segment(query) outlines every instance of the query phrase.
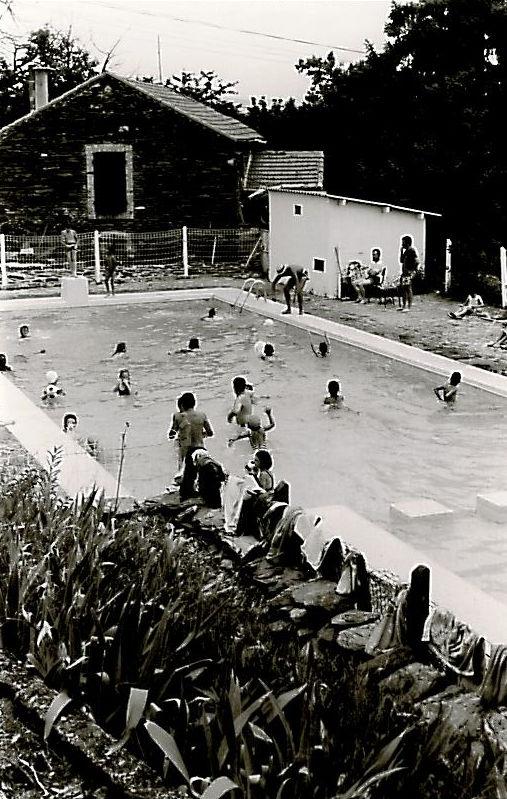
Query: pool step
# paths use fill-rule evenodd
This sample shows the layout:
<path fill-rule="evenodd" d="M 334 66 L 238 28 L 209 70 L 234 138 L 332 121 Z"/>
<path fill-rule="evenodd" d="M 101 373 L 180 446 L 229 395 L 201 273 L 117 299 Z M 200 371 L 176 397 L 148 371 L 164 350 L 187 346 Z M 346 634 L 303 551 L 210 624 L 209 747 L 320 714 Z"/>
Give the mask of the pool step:
<path fill-rule="evenodd" d="M 392 522 L 396 525 L 400 524 L 405 525 L 417 525 L 427 523 L 441 522 L 450 519 L 454 516 L 454 511 L 442 504 L 433 500 L 419 497 L 405 499 L 390 505 L 390 513 Z"/>
<path fill-rule="evenodd" d="M 476 507 L 477 514 L 490 521 L 498 523 L 507 523 L 507 491 L 503 490 L 481 494 L 477 494 Z"/>

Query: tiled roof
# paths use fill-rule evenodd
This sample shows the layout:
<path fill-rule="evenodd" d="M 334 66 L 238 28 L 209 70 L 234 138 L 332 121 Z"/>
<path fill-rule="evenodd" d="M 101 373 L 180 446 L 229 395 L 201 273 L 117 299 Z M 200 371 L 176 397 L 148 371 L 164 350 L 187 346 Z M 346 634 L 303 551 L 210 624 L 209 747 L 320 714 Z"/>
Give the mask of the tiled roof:
<path fill-rule="evenodd" d="M 246 190 L 256 190 L 264 188 L 273 187 L 317 189 L 323 187 L 324 159 L 323 151 L 281 151 L 264 151 L 253 154 L 245 177 L 244 186 Z"/>
<path fill-rule="evenodd" d="M 121 76 L 106 72 L 95 76 L 52 100 L 46 105 L 25 115 L 0 129 L 0 138 L 12 129 L 44 112 L 47 108 L 64 103 L 68 99 L 78 94 L 80 90 L 108 78 L 112 78 L 133 88 L 159 102 L 163 105 L 236 142 L 254 142 L 265 143 L 259 133 L 240 122 L 217 111 L 204 104 L 180 94 L 166 87 L 154 84 L 150 84 L 128 79 Z"/>
<path fill-rule="evenodd" d="M 127 79 L 120 76 L 114 75 L 118 79 L 170 108 L 216 132 L 238 142 L 264 142 L 259 133 L 234 118 L 227 116 L 204 104 L 164 86 Z"/>

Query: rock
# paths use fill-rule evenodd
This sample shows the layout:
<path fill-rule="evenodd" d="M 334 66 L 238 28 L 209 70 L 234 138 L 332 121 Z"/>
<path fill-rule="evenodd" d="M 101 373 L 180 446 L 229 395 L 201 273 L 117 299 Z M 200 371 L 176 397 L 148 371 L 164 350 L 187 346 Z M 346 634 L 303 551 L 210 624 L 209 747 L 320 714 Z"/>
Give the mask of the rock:
<path fill-rule="evenodd" d="M 308 581 L 292 590 L 291 595 L 294 602 L 305 607 L 317 608 L 332 612 L 338 609 L 343 602 L 343 598 L 339 597 L 335 592 L 336 582 L 319 579 Z"/>
<path fill-rule="evenodd" d="M 291 620 L 294 624 L 298 624 L 304 619 L 305 619 L 307 615 L 307 611 L 302 608 L 294 608 L 289 611 L 289 616 Z"/>
<path fill-rule="evenodd" d="M 429 665 L 422 664 L 418 662 L 413 662 L 395 671 L 380 681 L 379 690 L 381 698 L 391 697 L 395 706 L 407 704 L 411 707 L 418 702 L 442 690 L 443 684 L 446 679 L 438 670 Z"/>
<path fill-rule="evenodd" d="M 375 622 L 372 623 L 353 628 L 340 631 L 336 637 L 336 642 L 338 647 L 349 651 L 364 651 L 365 646 L 375 626 Z"/>
<path fill-rule="evenodd" d="M 372 612 L 356 610 L 351 610 L 349 611 L 345 611 L 334 616 L 331 620 L 332 625 L 341 629 L 346 629 L 379 620 L 379 614 Z"/>

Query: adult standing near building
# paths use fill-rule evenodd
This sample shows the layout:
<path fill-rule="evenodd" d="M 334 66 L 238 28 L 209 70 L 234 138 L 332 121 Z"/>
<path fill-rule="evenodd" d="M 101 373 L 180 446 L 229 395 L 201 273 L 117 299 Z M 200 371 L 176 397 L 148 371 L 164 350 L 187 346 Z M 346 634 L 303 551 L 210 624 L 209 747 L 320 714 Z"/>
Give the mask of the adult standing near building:
<path fill-rule="evenodd" d="M 402 308 L 397 310 L 405 312 L 411 309 L 413 297 L 412 282 L 419 265 L 419 258 L 411 237 L 407 235 L 402 237 L 400 253 L 401 275 L 400 282 L 402 302 Z"/>
<path fill-rule="evenodd" d="M 307 270 L 302 267 L 296 265 L 284 264 L 277 269 L 277 273 L 272 283 L 272 289 L 274 290 L 278 281 L 285 277 L 289 278 L 285 284 L 283 290 L 287 308 L 282 314 L 291 314 L 291 302 L 290 293 L 293 288 L 295 289 L 299 310 L 299 314 L 303 315 L 303 290 L 305 285 L 309 278 Z"/>
<path fill-rule="evenodd" d="M 69 266 L 72 277 L 77 277 L 77 257 L 78 237 L 76 232 L 70 225 L 70 219 L 67 219 L 67 226 L 62 230 L 60 238 L 62 243 L 65 247 L 68 266 Z"/>

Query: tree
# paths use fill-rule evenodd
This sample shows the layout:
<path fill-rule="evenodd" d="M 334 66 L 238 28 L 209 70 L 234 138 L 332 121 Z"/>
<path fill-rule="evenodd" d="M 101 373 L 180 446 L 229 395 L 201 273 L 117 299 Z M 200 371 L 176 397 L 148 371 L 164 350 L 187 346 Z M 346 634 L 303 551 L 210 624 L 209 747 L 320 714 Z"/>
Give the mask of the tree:
<path fill-rule="evenodd" d="M 241 104 L 235 104 L 226 98 L 230 95 L 237 94 L 236 87 L 239 82 L 224 82 L 220 76 L 212 70 L 208 72 L 201 70 L 198 74 L 182 71 L 180 75 L 174 75 L 166 80 L 165 85 L 177 92 L 202 102 L 226 114 L 236 115 Z"/>
<path fill-rule="evenodd" d="M 47 26 L 31 33 L 25 42 L 12 41 L 13 62 L 10 66 L 5 59 L 0 60 L 0 127 L 29 112 L 28 85 L 28 75 L 30 67 L 34 63 L 54 68 L 50 80 L 50 89 L 51 99 L 58 96 L 97 74 L 97 63 L 72 35 L 71 29 L 65 33 Z"/>

